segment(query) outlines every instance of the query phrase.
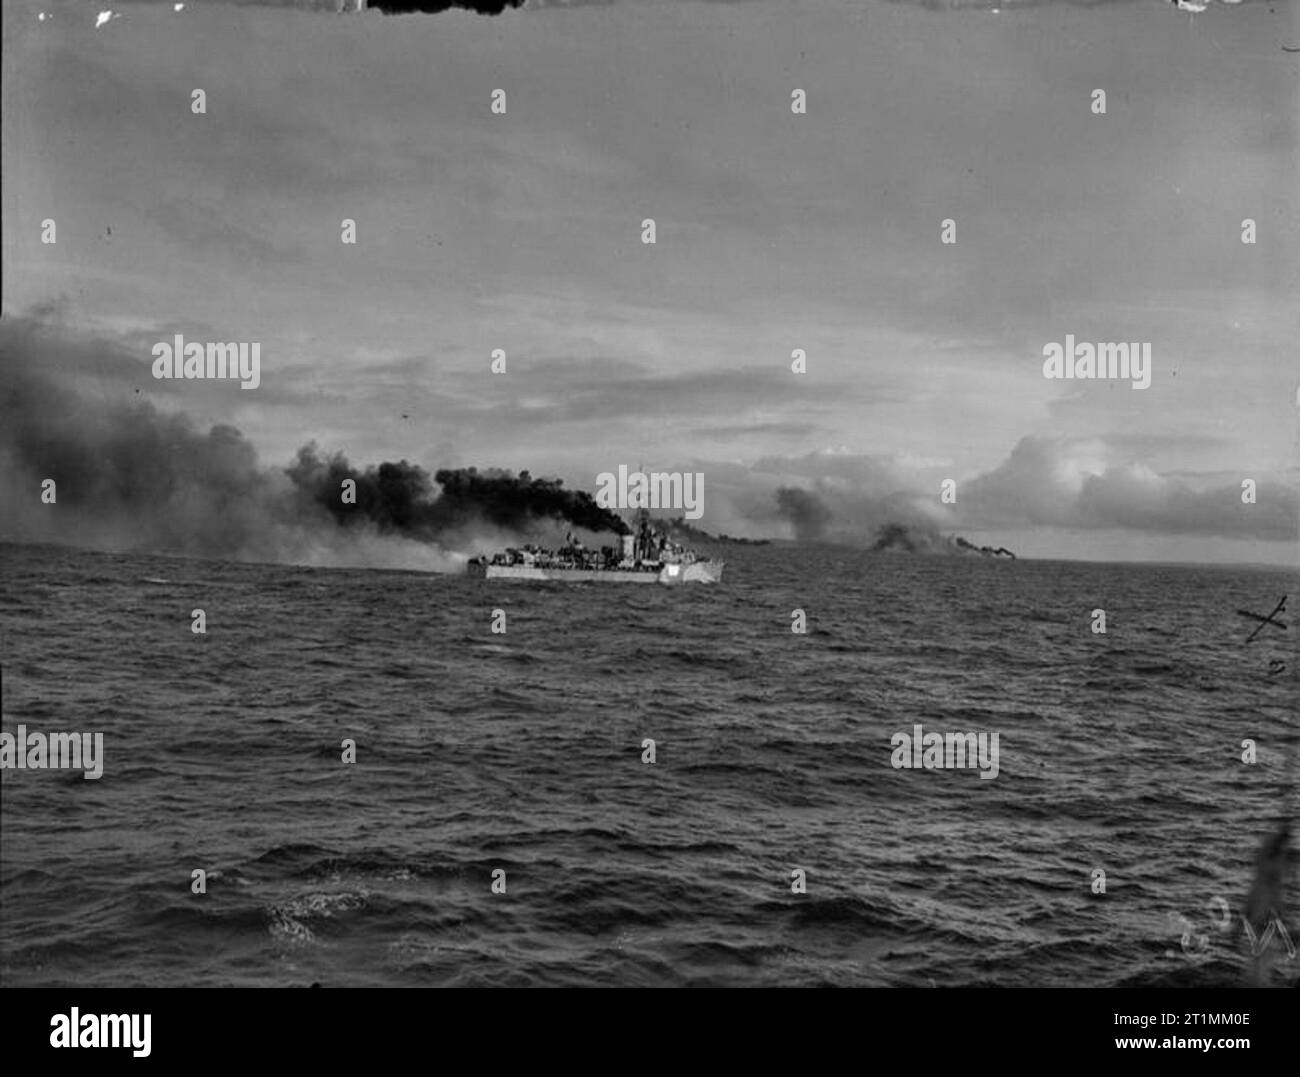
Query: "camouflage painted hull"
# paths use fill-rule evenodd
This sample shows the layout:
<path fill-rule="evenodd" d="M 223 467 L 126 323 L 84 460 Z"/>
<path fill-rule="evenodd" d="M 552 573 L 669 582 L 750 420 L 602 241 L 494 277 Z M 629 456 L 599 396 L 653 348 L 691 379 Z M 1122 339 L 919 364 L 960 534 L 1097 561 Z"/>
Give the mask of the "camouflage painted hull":
<path fill-rule="evenodd" d="M 651 583 L 677 584 L 697 582 L 708 583 L 721 581 L 724 561 L 697 561 L 686 565 L 668 564 L 657 570 L 595 570 L 554 568 L 523 565 L 499 565 L 470 562 L 467 570 L 470 577 L 492 579 L 514 579 L 544 581 L 646 584 Z"/>

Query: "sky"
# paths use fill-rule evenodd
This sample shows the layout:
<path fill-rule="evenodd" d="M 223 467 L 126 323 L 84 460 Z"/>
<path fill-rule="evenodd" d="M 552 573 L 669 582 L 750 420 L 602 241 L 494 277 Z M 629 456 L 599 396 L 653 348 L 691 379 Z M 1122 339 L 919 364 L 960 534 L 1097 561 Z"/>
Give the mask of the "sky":
<path fill-rule="evenodd" d="M 1034 557 L 1297 563 L 1300 195 L 1297 136 L 1300 24 L 1292 2 L 1213 3 L 1197 15 L 1156 0 L 1094 4 L 718 0 L 530 5 L 492 17 L 462 11 L 394 16 L 296 4 L 18 0 L 3 7 L 3 314 L 5 323 L 80 343 L 46 368 L 106 405 L 133 396 L 207 426 L 238 426 L 267 467 L 283 466 L 309 440 L 361 463 L 403 458 L 425 465 L 526 468 L 588 491 L 617 466 L 704 474 L 704 527 L 737 535 L 789 537 L 799 530 L 775 497 L 781 487 L 805 488 L 826 508 L 825 538 L 864 542 L 888 519 L 927 523 Z M 261 342 L 261 385 L 154 380 L 151 347 L 180 333 L 188 340 Z M 1151 343 L 1152 384 L 1045 379 L 1042 348 L 1070 334 L 1080 341 Z M 340 242 L 342 220 L 356 221 L 356 244 Z M 791 112 L 793 90 L 806 91 L 807 113 Z M 44 220 L 56 221 L 57 243 L 41 243 Z M 206 114 L 191 111 L 193 89 L 206 92 Z M 493 90 L 506 91 L 506 114 L 492 113 Z M 643 219 L 655 220 L 656 243 L 642 243 Z M 1244 219 L 1255 220 L 1256 243 L 1241 242 Z M 956 243 L 940 242 L 944 220 L 955 221 Z M 490 369 L 496 348 L 507 352 L 505 374 Z M 791 370 L 793 349 L 806 352 L 806 373 Z"/>

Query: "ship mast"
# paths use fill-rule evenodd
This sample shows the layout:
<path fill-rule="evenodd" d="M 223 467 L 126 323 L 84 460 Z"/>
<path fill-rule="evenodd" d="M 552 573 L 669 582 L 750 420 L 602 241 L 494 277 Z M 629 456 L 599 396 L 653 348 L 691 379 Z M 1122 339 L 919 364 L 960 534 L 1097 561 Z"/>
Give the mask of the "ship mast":
<path fill-rule="evenodd" d="M 634 562 L 649 560 L 650 545 L 648 508 L 643 503 L 637 510 L 634 517 L 634 539 L 633 556 Z M 638 474 L 644 476 L 643 462 L 638 461 Z"/>

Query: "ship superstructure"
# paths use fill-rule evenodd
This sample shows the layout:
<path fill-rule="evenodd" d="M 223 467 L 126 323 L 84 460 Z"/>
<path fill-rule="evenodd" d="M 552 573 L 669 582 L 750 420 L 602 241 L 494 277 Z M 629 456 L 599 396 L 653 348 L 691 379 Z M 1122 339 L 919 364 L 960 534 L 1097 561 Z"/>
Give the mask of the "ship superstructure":
<path fill-rule="evenodd" d="M 468 575 L 480 578 L 505 578 L 543 580 L 641 583 L 718 582 L 721 578 L 725 562 L 704 558 L 672 541 L 666 533 L 653 525 L 647 510 L 638 510 L 634 524 L 628 533 L 620 535 L 617 544 L 592 548 L 584 545 L 570 533 L 564 545 L 555 550 L 547 550 L 530 544 L 471 559 L 468 564 Z"/>

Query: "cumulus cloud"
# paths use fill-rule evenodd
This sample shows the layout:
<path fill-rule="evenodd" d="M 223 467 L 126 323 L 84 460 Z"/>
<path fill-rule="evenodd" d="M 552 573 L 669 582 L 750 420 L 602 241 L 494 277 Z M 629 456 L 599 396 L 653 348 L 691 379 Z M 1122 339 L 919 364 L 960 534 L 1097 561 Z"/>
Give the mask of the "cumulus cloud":
<path fill-rule="evenodd" d="M 1101 440 L 1025 437 L 1015 447 L 1006 461 L 992 471 L 962 484 L 959 501 L 964 522 L 1001 528 L 1034 525 L 1090 529 L 1118 529 L 1161 534 L 1190 534 L 1275 541 L 1296 539 L 1300 504 L 1295 487 L 1284 476 L 1257 470 L 1245 471 L 1238 477 L 1160 475 L 1140 460 L 1123 457 Z M 1250 478 L 1256 483 L 1255 504 L 1243 503 L 1241 482 Z"/>
<path fill-rule="evenodd" d="M 790 458 L 766 457 L 747 467 L 694 464 L 709 475 L 711 500 L 708 515 L 739 535 L 781 534 L 785 537 L 869 545 L 886 525 L 902 525 L 921 535 L 960 530 L 1011 532 L 1048 528 L 1126 532 L 1135 536 L 1192 536 L 1290 542 L 1300 537 L 1300 496 L 1289 477 L 1266 469 L 1210 475 L 1160 473 L 1133 452 L 1133 439 L 1079 439 L 1024 437 L 1001 464 L 973 477 L 961 478 L 951 463 L 899 455 L 867 455 L 828 450 Z M 944 478 L 956 478 L 956 503 L 943 504 L 940 495 Z M 1255 504 L 1243 503 L 1242 480 L 1255 481 Z"/>

